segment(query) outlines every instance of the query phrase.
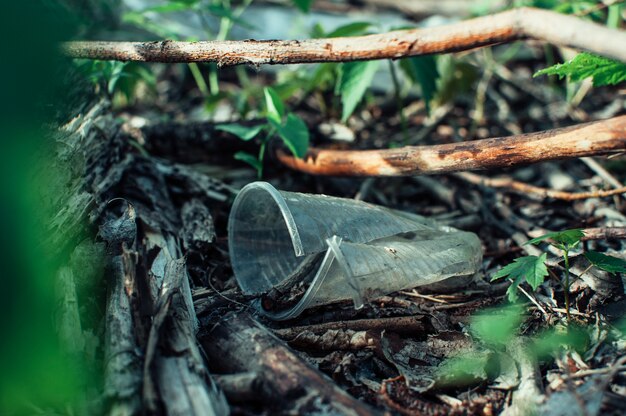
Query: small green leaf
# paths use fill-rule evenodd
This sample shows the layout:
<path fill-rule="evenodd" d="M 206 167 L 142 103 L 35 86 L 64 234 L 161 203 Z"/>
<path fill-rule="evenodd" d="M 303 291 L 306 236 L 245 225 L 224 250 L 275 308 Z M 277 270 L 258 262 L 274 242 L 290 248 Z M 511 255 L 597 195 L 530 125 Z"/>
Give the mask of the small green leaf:
<path fill-rule="evenodd" d="M 470 328 L 470 332 L 481 341 L 488 344 L 497 345 L 505 345 L 514 337 L 523 319 L 523 311 L 520 305 L 513 304 L 506 307 L 502 307 L 496 308 L 482 312 L 472 317 Z"/>
<path fill-rule="evenodd" d="M 583 231 L 580 229 L 572 229 L 563 231 L 555 232 L 551 232 L 536 238 L 530 240 L 525 244 L 537 244 L 548 239 L 552 240 L 558 244 L 561 244 L 567 247 L 572 248 L 576 246 L 584 235 Z"/>
<path fill-rule="evenodd" d="M 424 56 L 406 58 L 399 61 L 400 67 L 414 84 L 418 84 L 420 85 L 427 112 L 430 112 L 430 104 L 437 90 L 437 81 L 440 76 L 437 67 L 437 63 L 435 57 L 431 55 L 426 55 Z"/>
<path fill-rule="evenodd" d="M 245 141 L 249 141 L 255 137 L 261 132 L 265 125 L 259 125 L 250 127 L 237 124 L 225 124 L 214 127 L 218 130 L 225 131 L 234 135 Z"/>
<path fill-rule="evenodd" d="M 250 165 L 256 169 L 259 172 L 262 168 L 262 162 L 255 156 L 249 153 L 241 151 L 238 152 L 234 154 L 234 159 L 242 161 Z"/>
<path fill-rule="evenodd" d="M 525 280 L 535 290 L 544 280 L 548 273 L 545 263 L 547 256 L 545 252 L 540 256 L 526 256 L 515 259 L 514 262 L 505 266 L 496 273 L 491 280 L 493 281 L 507 276 L 514 281 L 510 288 L 509 299 L 513 301 L 516 299 L 515 288 Z"/>
<path fill-rule="evenodd" d="M 626 273 L 626 261 L 622 259 L 613 256 L 607 255 L 594 251 L 589 251 L 585 253 L 585 257 L 595 266 L 611 274 L 616 273 Z"/>
<path fill-rule="evenodd" d="M 280 124 L 285 112 L 284 105 L 282 101 L 274 89 L 270 87 L 265 87 L 264 92 L 266 107 L 266 115 L 268 119 L 275 122 Z"/>
<path fill-rule="evenodd" d="M 305 13 L 307 13 L 310 11 L 310 7 L 313 2 L 313 0 L 292 0 L 295 6 L 300 10 Z"/>
<path fill-rule="evenodd" d="M 374 75 L 378 69 L 379 61 L 361 61 L 357 62 L 349 62 L 341 65 L 341 74 L 338 86 L 338 90 L 341 95 L 341 99 L 343 107 L 342 116 L 342 122 L 346 122 L 355 109 L 357 105 L 362 99 L 365 92 L 372 82 Z"/>
<path fill-rule="evenodd" d="M 569 61 L 565 63 L 552 66 L 536 72 L 533 76 L 546 75 L 558 75 L 560 79 L 568 75 L 572 81 L 579 81 L 593 76 L 593 86 L 614 85 L 626 81 L 626 64 L 610 59 L 584 52 L 579 54 Z"/>
<path fill-rule="evenodd" d="M 309 132 L 308 128 L 302 119 L 292 113 L 289 112 L 285 125 L 281 125 L 272 121 L 273 124 L 279 136 L 295 157 L 302 158 L 306 153 L 309 146 Z"/>
<path fill-rule="evenodd" d="M 364 34 L 367 29 L 372 25 L 368 22 L 354 22 L 339 27 L 334 30 L 325 36 L 330 38 L 339 37 L 347 37 L 360 35 Z"/>

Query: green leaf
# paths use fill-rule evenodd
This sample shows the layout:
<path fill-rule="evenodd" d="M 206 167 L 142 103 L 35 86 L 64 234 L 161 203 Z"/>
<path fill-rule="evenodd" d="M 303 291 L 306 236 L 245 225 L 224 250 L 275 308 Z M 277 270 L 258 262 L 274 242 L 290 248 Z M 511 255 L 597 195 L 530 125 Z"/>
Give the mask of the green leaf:
<path fill-rule="evenodd" d="M 368 22 L 354 22 L 339 27 L 334 30 L 325 36 L 330 38 L 337 37 L 347 37 L 360 35 L 364 34 L 367 29 L 372 25 Z"/>
<path fill-rule="evenodd" d="M 607 255 L 594 251 L 589 251 L 585 253 L 585 257 L 595 266 L 611 274 L 616 273 L 626 273 L 626 261 L 622 259 L 613 256 Z"/>
<path fill-rule="evenodd" d="M 338 90 L 341 95 L 341 99 L 343 107 L 342 116 L 342 122 L 346 122 L 355 109 L 357 105 L 362 99 L 366 90 L 369 87 L 378 68 L 379 61 L 360 61 L 358 62 L 349 62 L 341 65 L 341 74 L 338 86 Z"/>
<path fill-rule="evenodd" d="M 509 292 L 509 300 L 515 300 L 517 294 L 513 295 L 515 288 L 525 280 L 535 290 L 544 280 L 548 273 L 545 263 L 548 254 L 544 253 L 540 256 L 526 256 L 515 259 L 513 263 L 508 264 L 501 269 L 493 276 L 492 281 L 500 279 L 508 276 L 513 282 L 511 292 Z"/>
<path fill-rule="evenodd" d="M 221 4 L 212 4 L 206 7 L 209 13 L 215 16 L 227 19 L 235 23 L 244 28 L 252 30 L 257 30 L 258 28 L 253 25 L 249 22 L 234 15 L 232 9 L 228 8 Z"/>
<path fill-rule="evenodd" d="M 435 57 L 430 55 L 416 57 L 406 58 L 399 61 L 400 67 L 414 84 L 418 84 L 420 85 L 427 112 L 430 112 L 430 104 L 437 90 L 437 80 L 439 79 L 440 75 L 437 68 L 437 63 Z"/>
<path fill-rule="evenodd" d="M 292 0 L 295 6 L 300 10 L 305 13 L 307 13 L 310 11 L 310 7 L 313 2 L 313 0 Z"/>
<path fill-rule="evenodd" d="M 536 238 L 530 240 L 525 244 L 537 244 L 541 242 L 549 239 L 568 248 L 572 248 L 576 246 L 584 235 L 583 231 L 580 229 L 571 229 L 567 230 L 555 232 L 551 232 Z"/>
<path fill-rule="evenodd" d="M 249 141 L 258 135 L 265 126 L 266 125 L 259 125 L 250 127 L 237 124 L 225 124 L 214 127 L 218 130 L 225 131 L 234 135 L 245 141 Z"/>
<path fill-rule="evenodd" d="M 536 72 L 533 77 L 541 75 L 558 75 L 560 79 L 568 75 L 572 81 L 580 81 L 589 77 L 593 77 L 593 86 L 614 85 L 626 81 L 626 64 L 610 59 L 584 52 L 579 54 L 571 60 L 565 63 L 552 66 Z"/>
<path fill-rule="evenodd" d="M 515 336 L 523 318 L 523 311 L 521 306 L 516 304 L 505 307 L 500 307 L 482 312 L 472 317 L 470 327 L 470 332 L 481 341 L 488 344 L 497 345 L 505 345 Z"/>
<path fill-rule="evenodd" d="M 235 152 L 234 159 L 242 161 L 250 165 L 255 168 L 258 172 L 260 172 L 262 168 L 262 162 L 255 156 L 249 153 L 241 151 L 240 151 L 236 153 Z"/>
<path fill-rule="evenodd" d="M 301 118 L 292 113 L 288 113 L 286 122 L 284 126 L 272 121 L 272 123 L 276 129 L 277 133 L 284 143 L 287 146 L 294 156 L 301 158 L 306 154 L 309 146 L 309 129 Z"/>
<path fill-rule="evenodd" d="M 269 87 L 265 87 L 264 92 L 266 107 L 266 115 L 268 119 L 277 123 L 280 124 L 285 112 L 283 103 L 277 93 L 273 88 Z"/>

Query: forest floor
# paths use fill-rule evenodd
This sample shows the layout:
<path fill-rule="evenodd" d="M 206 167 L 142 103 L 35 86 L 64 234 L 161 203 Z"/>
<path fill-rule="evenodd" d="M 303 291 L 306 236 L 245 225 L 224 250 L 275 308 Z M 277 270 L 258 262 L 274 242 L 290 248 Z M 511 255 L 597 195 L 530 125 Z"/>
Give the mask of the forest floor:
<path fill-rule="evenodd" d="M 105 101 L 93 116 L 100 141 L 94 150 L 80 147 L 82 167 L 74 175 L 87 181 L 82 190 L 93 203 L 87 218 L 100 231 L 95 244 L 105 244 L 108 258 L 119 258 L 123 266 L 134 324 L 126 335 L 102 328 L 117 314 L 112 286 L 76 281 L 80 309 L 97 308 L 97 317 L 82 320 L 83 331 L 133 337 L 143 353 L 143 389 L 133 387 L 149 410 L 169 407 L 160 359 L 198 348 L 166 340 L 175 331 L 169 317 L 163 298 L 176 306 L 175 297 L 163 297 L 162 279 L 168 280 L 168 267 L 158 264 L 160 258 L 185 258 L 183 278 L 188 278 L 195 316 L 186 316 L 202 345 L 200 359 L 224 389 L 232 414 L 320 413 L 324 408 L 314 397 L 337 399 L 335 390 L 281 389 L 279 364 L 229 363 L 230 354 L 214 345 L 243 344 L 240 360 L 259 361 L 271 349 L 292 348 L 300 361 L 328 376 L 315 382 L 337 386 L 368 407 L 353 412 L 385 411 L 394 414 L 521 414 L 534 403 L 542 414 L 623 414 L 626 410 L 626 345 L 622 325 L 626 308 L 623 276 L 589 268 L 581 251 L 594 250 L 625 259 L 626 202 L 623 196 L 564 200 L 504 187 L 485 186 L 484 178 L 506 178 L 547 189 L 569 193 L 591 192 L 620 186 L 626 178 L 624 156 L 540 163 L 531 166 L 482 172 L 480 177 L 463 173 L 401 178 L 360 178 L 312 176 L 287 169 L 268 156 L 263 178 L 280 190 L 353 198 L 425 216 L 456 228 L 477 233 L 483 248 L 482 270 L 471 285 L 444 293 L 424 288 L 388 294 L 355 311 L 350 301 L 308 309 L 295 320 L 270 322 L 255 310 L 251 298 L 241 293 L 230 266 L 227 233 L 230 205 L 238 190 L 256 179 L 256 171 L 232 158 L 238 150 L 254 151 L 259 143 L 245 142 L 215 128 L 215 122 L 196 120 L 204 101 L 189 79 L 181 79 L 176 70 L 167 67 L 158 74 L 156 99 L 113 108 Z M 323 114 L 318 95 L 303 96 L 287 103 L 310 126 L 313 146 L 343 149 L 369 149 L 414 144 L 438 144 L 539 131 L 626 114 L 626 92 L 617 88 L 592 88 L 582 93 L 575 105 L 565 99 L 555 80 L 530 77 L 541 62 L 532 58 L 500 65 L 446 103 L 434 108 L 430 117 L 418 97 L 404 97 L 406 127 L 399 117 L 394 93 L 378 93 L 342 127 L 336 120 L 338 114 Z M 534 292 L 527 284 L 520 287 L 519 323 L 511 319 L 506 293 L 509 281 L 489 282 L 496 272 L 522 255 L 538 255 L 546 250 L 553 275 Z M 549 232 L 583 228 L 588 236 L 572 254 L 571 317 L 566 316 L 563 288 L 559 281 L 564 272 L 561 253 L 549 245 L 526 245 L 529 240 Z M 128 399 L 115 384 L 116 369 L 106 368 L 106 405 Z M 493 342 L 473 330 L 478 313 L 494 332 L 501 332 L 504 342 Z M 236 88 L 233 69 L 220 72 L 223 89 Z M 106 355 L 114 342 L 105 339 L 93 348 L 94 356 Z M 546 354 L 536 353 L 540 339 L 550 339 Z M 271 76 L 259 72 L 254 78 L 271 84 Z M 232 338 L 228 324 L 239 325 L 240 334 Z M 538 56 L 543 50 L 532 43 L 527 49 Z M 245 327 L 259 332 L 248 339 Z M 231 375 L 249 374 L 238 382 Z M 332 91 L 321 100 L 332 103 Z M 264 337 L 273 332 L 281 341 Z M 473 55 L 480 67 L 481 53 Z M 147 388 L 145 377 L 155 378 Z M 129 272 L 135 281 L 128 286 Z"/>

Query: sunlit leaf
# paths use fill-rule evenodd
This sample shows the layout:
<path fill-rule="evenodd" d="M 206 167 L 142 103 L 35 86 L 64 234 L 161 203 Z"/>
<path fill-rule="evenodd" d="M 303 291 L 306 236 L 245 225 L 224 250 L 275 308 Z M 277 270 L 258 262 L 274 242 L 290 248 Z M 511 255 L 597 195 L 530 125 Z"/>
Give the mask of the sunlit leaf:
<path fill-rule="evenodd" d="M 517 286 L 525 280 L 535 290 L 544 280 L 548 273 L 545 263 L 548 254 L 544 253 L 539 256 L 528 256 L 517 258 L 511 263 L 505 266 L 496 273 L 491 280 L 493 281 L 501 278 L 508 277 L 514 281 L 509 289 L 512 292 L 507 292 L 511 301 L 517 300 L 517 294 L 513 295 Z"/>
<path fill-rule="evenodd" d="M 379 65 L 379 61 L 360 61 L 358 62 L 349 62 L 341 65 L 341 74 L 338 87 L 341 98 L 343 108 L 342 113 L 342 121 L 345 122 L 354 111 L 356 107 L 363 97 L 366 90 L 371 84 Z"/>
<path fill-rule="evenodd" d="M 583 231 L 579 229 L 564 230 L 566 231 L 551 232 L 541 236 L 528 241 L 526 244 L 537 244 L 543 241 L 548 240 L 552 240 L 557 243 L 571 248 L 576 246 L 584 235 Z"/>
<path fill-rule="evenodd" d="M 268 119 L 280 124 L 285 112 L 284 105 L 282 101 L 274 89 L 270 87 L 265 87 L 264 92 L 266 107 L 266 115 Z"/>
<path fill-rule="evenodd" d="M 307 152 L 309 145 L 309 132 L 308 128 L 302 119 L 290 112 L 287 117 L 286 123 L 282 125 L 272 122 L 279 136 L 295 157 L 302 158 Z"/>
<path fill-rule="evenodd" d="M 626 261 L 622 259 L 613 256 L 607 255 L 594 251 L 589 251 L 584 254 L 587 259 L 595 266 L 609 273 L 626 273 Z"/>
<path fill-rule="evenodd" d="M 579 54 L 569 61 L 562 64 L 558 64 L 538 71 L 534 74 L 535 77 L 541 75 L 557 75 L 561 78 L 569 76 L 572 81 L 580 81 L 587 78 L 592 77 L 594 86 L 613 85 L 626 81 L 626 64 L 606 58 L 584 52 Z"/>
<path fill-rule="evenodd" d="M 245 126 L 238 124 L 224 124 L 214 127 L 218 130 L 225 131 L 234 135 L 245 141 L 249 141 L 258 135 L 262 130 L 265 126 L 264 125 L 250 126 Z"/>

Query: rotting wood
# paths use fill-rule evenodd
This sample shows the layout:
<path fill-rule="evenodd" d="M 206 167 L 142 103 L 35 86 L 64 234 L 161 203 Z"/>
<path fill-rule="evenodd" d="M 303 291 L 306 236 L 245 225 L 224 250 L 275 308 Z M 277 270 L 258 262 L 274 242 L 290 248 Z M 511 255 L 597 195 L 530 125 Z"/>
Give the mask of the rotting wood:
<path fill-rule="evenodd" d="M 588 51 L 626 62 L 626 32 L 551 11 L 529 8 L 518 8 L 512 10 L 439 27 L 405 30 L 367 36 L 298 40 L 261 40 L 182 42 L 167 40 L 151 42 L 128 42 L 82 41 L 67 42 L 62 45 L 63 51 L 68 57 L 107 60 L 161 62 L 215 62 L 221 66 L 245 64 L 257 65 L 266 64 L 286 64 L 324 62 L 341 62 L 361 60 L 390 59 L 430 54 L 455 52 L 524 39 L 537 39 L 557 45 Z"/>
<path fill-rule="evenodd" d="M 455 173 L 456 177 L 475 185 L 480 185 L 488 187 L 503 189 L 525 196 L 532 198 L 546 199 L 549 198 L 570 201 L 593 198 L 599 198 L 612 196 L 626 193 L 626 187 L 609 190 L 603 190 L 584 192 L 567 192 L 535 186 L 508 178 L 490 178 L 468 172 Z"/>
<path fill-rule="evenodd" d="M 255 373 L 261 376 L 263 389 L 257 393 L 262 401 L 285 414 L 319 413 L 349 415 L 367 415 L 378 414 L 374 410 L 350 396 L 341 389 L 330 379 L 308 365 L 294 352 L 268 330 L 245 313 L 230 313 L 222 318 L 220 322 L 199 336 L 200 341 L 207 353 L 212 370 L 219 374 Z"/>
<path fill-rule="evenodd" d="M 317 175 L 356 176 L 407 176 L 509 167 L 545 161 L 573 158 L 594 155 L 622 153 L 626 151 L 626 115 L 610 119 L 528 134 L 478 140 L 466 142 L 426 146 L 410 146 L 394 149 L 351 151 L 353 150 L 328 150 L 311 148 L 302 159 L 293 156 L 280 149 L 276 152 L 277 158 L 285 165 L 293 169 Z"/>

